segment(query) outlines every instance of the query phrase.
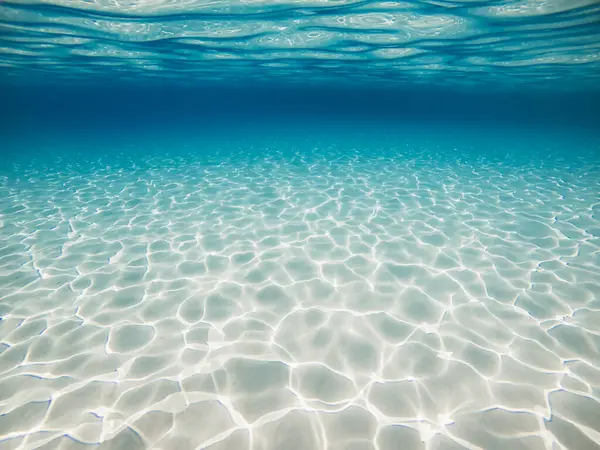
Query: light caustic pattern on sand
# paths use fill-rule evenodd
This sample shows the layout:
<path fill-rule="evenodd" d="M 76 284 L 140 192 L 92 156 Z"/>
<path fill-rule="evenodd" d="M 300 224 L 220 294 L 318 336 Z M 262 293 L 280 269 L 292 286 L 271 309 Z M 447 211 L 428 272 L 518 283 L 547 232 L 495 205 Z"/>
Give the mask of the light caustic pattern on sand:
<path fill-rule="evenodd" d="M 218 164 L 198 158 L 148 157 L 145 162 L 109 166 L 101 160 L 80 166 L 63 163 L 60 171 L 25 165 L 1 179 L 0 304 L 0 448 L 84 449 L 100 442 L 105 449 L 396 449 L 401 441 L 403 449 L 591 449 L 600 446 L 600 225 L 599 176 L 592 162 L 509 165 L 494 160 L 444 164 L 423 154 L 331 157 L 324 154 L 245 157 L 239 154 Z"/>

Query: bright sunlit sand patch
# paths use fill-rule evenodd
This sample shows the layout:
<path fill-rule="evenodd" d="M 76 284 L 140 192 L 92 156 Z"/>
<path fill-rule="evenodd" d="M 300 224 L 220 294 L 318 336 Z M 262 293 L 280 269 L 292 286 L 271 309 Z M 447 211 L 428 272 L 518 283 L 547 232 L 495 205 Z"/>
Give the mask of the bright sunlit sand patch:
<path fill-rule="evenodd" d="M 142 151 L 109 163 L 103 158 L 48 168 L 31 161 L 7 171 L 0 185 L 0 448 L 84 449 L 101 443 L 106 449 L 381 449 L 488 449 L 597 448 L 600 444 L 600 206 L 597 162 L 574 158 L 571 164 L 530 159 L 508 163 L 493 159 L 452 157 L 442 161 L 427 150 L 401 151 L 393 146 L 377 154 L 326 150 L 253 152 L 251 142 L 229 156 L 151 156 Z"/>

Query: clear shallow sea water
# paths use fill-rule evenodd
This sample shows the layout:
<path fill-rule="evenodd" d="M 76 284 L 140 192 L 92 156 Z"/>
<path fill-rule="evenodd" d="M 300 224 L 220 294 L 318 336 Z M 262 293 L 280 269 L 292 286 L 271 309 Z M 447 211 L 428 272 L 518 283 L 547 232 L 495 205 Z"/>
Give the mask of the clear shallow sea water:
<path fill-rule="evenodd" d="M 490 126 L 360 123 L 328 124 L 323 120 L 286 126 L 237 126 L 238 132 L 192 128 L 106 136 L 89 131 L 75 138 L 50 132 L 34 139 L 21 138 L 0 172 L 0 256 L 0 394 L 2 448 L 104 448 L 349 449 L 598 448 L 600 375 L 600 139 L 594 132 L 535 130 Z"/>
<path fill-rule="evenodd" d="M 596 1 L 345 2 L 3 2 L 0 6 L 0 85 L 3 101 L 0 137 L 0 450 L 13 449 L 318 450 L 600 449 L 600 106 Z"/>

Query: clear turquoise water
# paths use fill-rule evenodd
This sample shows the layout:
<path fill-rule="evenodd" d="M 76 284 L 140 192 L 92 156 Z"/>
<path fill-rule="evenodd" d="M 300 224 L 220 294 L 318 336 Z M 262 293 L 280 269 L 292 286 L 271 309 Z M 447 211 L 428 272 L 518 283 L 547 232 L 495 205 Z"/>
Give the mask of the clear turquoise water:
<path fill-rule="evenodd" d="M 597 444 L 599 371 L 600 140 L 596 134 L 575 130 L 549 133 L 536 130 L 380 124 L 324 127 L 323 122 L 273 131 L 254 125 L 237 136 L 193 129 L 105 138 L 99 133 L 73 138 L 49 131 L 13 153 L 0 178 L 1 250 L 0 257 L 1 429 L 5 448 L 143 448 L 181 449 L 204 448 L 410 448 L 594 448 Z"/>
<path fill-rule="evenodd" d="M 190 449 L 314 450 L 596 449 L 600 447 L 600 120 L 598 2 L 581 0 L 352 2 L 56 1 L 0 3 L 0 86 L 3 97 L 0 141 L 0 449 Z"/>

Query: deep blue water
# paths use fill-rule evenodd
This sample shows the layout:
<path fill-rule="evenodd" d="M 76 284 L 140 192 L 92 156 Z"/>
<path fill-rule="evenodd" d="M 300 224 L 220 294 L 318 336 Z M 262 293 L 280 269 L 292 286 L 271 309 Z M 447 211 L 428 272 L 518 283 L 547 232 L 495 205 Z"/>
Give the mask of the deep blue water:
<path fill-rule="evenodd" d="M 0 6 L 0 449 L 327 450 L 600 449 L 600 6 L 596 0 L 217 1 L 119 0 L 8 0 Z"/>

